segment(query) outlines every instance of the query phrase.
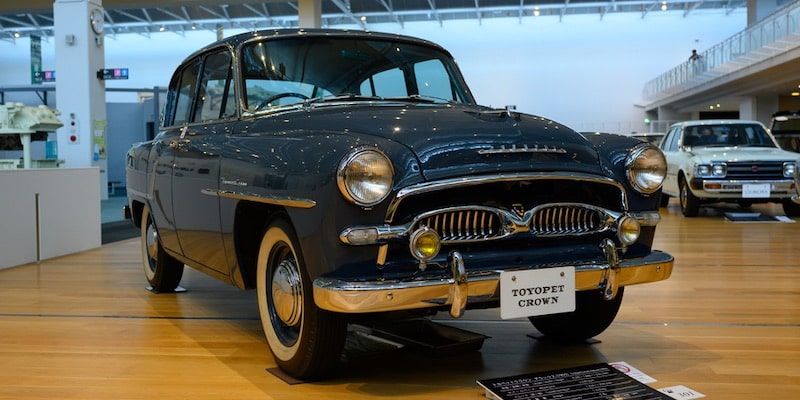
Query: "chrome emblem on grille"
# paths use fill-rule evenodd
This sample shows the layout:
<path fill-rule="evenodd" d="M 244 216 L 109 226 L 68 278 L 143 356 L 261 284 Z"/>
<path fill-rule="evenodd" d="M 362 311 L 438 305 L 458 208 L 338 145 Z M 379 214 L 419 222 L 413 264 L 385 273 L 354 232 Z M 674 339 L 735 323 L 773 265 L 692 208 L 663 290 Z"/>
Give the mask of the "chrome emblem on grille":
<path fill-rule="evenodd" d="M 478 150 L 478 154 L 484 155 L 485 154 L 502 154 L 525 153 L 554 153 L 563 154 L 567 151 L 563 148 L 552 147 L 545 145 L 541 147 L 537 144 L 532 147 L 528 147 L 528 145 L 523 145 L 521 148 L 514 145 L 507 149 L 504 145 L 497 148 L 482 149 Z"/>

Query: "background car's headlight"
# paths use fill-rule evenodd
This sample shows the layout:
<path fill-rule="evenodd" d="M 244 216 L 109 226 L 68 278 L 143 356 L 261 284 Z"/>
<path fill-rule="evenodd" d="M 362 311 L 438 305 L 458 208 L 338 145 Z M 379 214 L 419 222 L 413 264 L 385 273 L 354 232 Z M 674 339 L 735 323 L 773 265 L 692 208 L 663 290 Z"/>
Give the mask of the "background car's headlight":
<path fill-rule="evenodd" d="M 626 164 L 628 179 L 633 187 L 642 194 L 651 194 L 657 191 L 661 186 L 666 175 L 667 171 L 666 159 L 661 150 L 650 145 L 641 145 L 636 147 L 629 153 Z"/>
<path fill-rule="evenodd" d="M 724 163 L 715 163 L 713 164 L 699 164 L 695 166 L 695 176 L 701 178 L 724 178 L 727 174 L 727 165 Z"/>
<path fill-rule="evenodd" d="M 783 164 L 783 176 L 789 178 L 790 178 L 794 177 L 796 169 L 797 169 L 797 163 L 788 162 Z"/>
<path fill-rule="evenodd" d="M 375 149 L 365 149 L 361 148 L 349 153 L 340 163 L 337 173 L 337 183 L 341 193 L 349 202 L 365 207 L 371 207 L 383 201 L 390 193 L 393 183 L 393 167 L 387 156 Z"/>

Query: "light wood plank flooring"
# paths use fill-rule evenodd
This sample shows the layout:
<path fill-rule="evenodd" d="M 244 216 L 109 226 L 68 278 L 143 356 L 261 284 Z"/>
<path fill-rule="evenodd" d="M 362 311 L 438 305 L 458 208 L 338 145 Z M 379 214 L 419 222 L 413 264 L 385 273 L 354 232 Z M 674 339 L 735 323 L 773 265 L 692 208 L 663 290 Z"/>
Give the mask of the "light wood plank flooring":
<path fill-rule="evenodd" d="M 254 292 L 243 292 L 187 268 L 181 285 L 189 289 L 186 293 L 157 295 L 146 291 L 139 260 L 138 238 L 112 243 L 95 250 L 0 271 L 0 398 L 5 399 L 376 399 L 478 399 L 484 397 L 475 380 L 605 362 L 626 361 L 658 381 L 650 384 L 654 389 L 682 384 L 713 399 L 793 399 L 800 390 L 800 223 L 731 223 L 723 217 L 724 208 L 705 208 L 697 219 L 682 218 L 675 202 L 663 211 L 655 246 L 676 256 L 676 267 L 668 281 L 628 288 L 616 323 L 598 337 L 600 343 L 563 346 L 531 339 L 532 325 L 522 320 L 500 321 L 497 310 L 468 311 L 460 321 L 438 316 L 442 323 L 490 336 L 479 351 L 439 355 L 404 349 L 387 352 L 352 352 L 337 376 L 329 381 L 289 385 L 266 370 L 275 366 L 262 335 Z M 756 205 L 752 210 L 774 215 L 782 214 L 780 207 Z"/>

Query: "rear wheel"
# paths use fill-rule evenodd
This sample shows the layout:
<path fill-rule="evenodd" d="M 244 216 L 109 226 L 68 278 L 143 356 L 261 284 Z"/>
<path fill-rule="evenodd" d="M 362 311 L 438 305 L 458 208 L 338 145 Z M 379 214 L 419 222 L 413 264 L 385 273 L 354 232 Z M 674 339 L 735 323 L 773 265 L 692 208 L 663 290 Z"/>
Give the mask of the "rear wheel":
<path fill-rule="evenodd" d="M 288 222 L 283 219 L 277 219 L 268 227 L 263 236 L 258 254 L 257 277 L 257 293 L 260 316 L 265 335 L 270 349 L 278 366 L 288 374 L 299 379 L 312 379 L 319 378 L 329 373 L 338 362 L 347 332 L 346 322 L 340 316 L 317 308 L 314 302 L 311 282 L 305 270 L 303 257 L 294 231 Z"/>
<path fill-rule="evenodd" d="M 606 300 L 600 290 L 584 291 L 576 292 L 576 308 L 574 312 L 531 317 L 528 318 L 535 328 L 548 339 L 564 342 L 573 342 L 585 340 L 601 333 L 610 326 L 616 316 L 621 304 L 624 292 L 624 287 L 619 287 L 617 294 L 613 300 Z"/>
<path fill-rule="evenodd" d="M 145 276 L 152 290 L 158 292 L 171 292 L 175 290 L 180 282 L 183 274 L 184 264 L 167 254 L 161 245 L 158 234 L 148 207 L 144 206 L 141 222 L 141 249 Z"/>
<path fill-rule="evenodd" d="M 699 199 L 692 193 L 685 178 L 681 177 L 679 184 L 679 191 L 681 211 L 685 217 L 695 217 L 699 214 L 700 203 Z"/>

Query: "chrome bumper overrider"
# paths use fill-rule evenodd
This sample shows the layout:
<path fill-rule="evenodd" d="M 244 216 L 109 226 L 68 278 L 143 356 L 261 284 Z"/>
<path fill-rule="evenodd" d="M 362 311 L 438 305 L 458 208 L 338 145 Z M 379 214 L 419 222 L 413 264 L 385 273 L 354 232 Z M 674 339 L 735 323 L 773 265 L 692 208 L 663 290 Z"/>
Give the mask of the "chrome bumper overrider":
<path fill-rule="evenodd" d="M 449 305 L 451 315 L 459 317 L 467 304 L 499 300 L 500 271 L 466 272 L 460 254 L 453 252 L 449 258 L 450 278 L 424 279 L 401 281 L 348 281 L 321 277 L 314 281 L 314 299 L 317 306 L 326 310 L 344 313 L 358 313 L 381 312 L 425 308 Z M 666 252 L 654 251 L 645 257 L 617 262 L 616 253 L 612 251 L 607 255 L 608 261 L 604 263 L 581 265 L 573 265 L 576 269 L 575 281 L 577 290 L 591 290 L 602 289 L 608 298 L 615 296 L 618 287 L 664 280 L 670 276 L 674 265 L 674 258 Z"/>

